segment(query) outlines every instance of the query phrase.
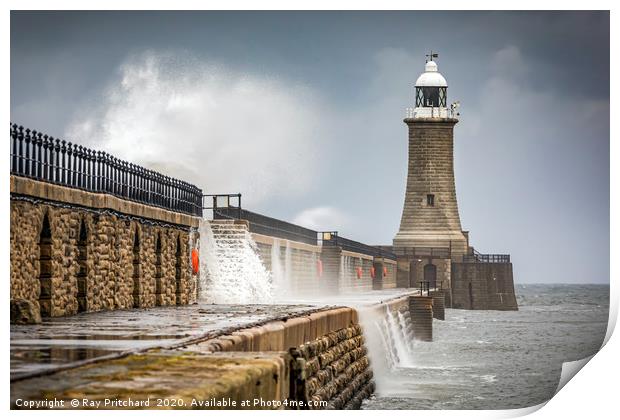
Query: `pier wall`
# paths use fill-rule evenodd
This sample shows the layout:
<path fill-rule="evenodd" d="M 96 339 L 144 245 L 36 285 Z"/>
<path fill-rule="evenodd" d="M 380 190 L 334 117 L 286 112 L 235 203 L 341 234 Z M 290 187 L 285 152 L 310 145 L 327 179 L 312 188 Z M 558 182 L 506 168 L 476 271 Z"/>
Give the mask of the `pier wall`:
<path fill-rule="evenodd" d="M 10 292 L 12 311 L 12 322 L 30 322 L 38 320 L 39 316 L 64 316 L 103 310 L 186 304 L 196 301 L 197 276 L 192 272 L 190 252 L 196 246 L 199 218 L 121 199 L 111 195 L 94 193 L 11 175 L 10 226 Z"/>
<path fill-rule="evenodd" d="M 290 277 L 290 283 L 295 293 L 300 295 L 311 294 L 309 295 L 317 294 L 321 290 L 322 284 L 318 272 L 318 262 L 320 259 L 321 247 L 300 242 L 282 239 L 256 233 L 252 233 L 253 240 L 257 243 L 259 250 L 259 255 L 265 267 L 269 270 L 273 272 L 274 258 L 277 258 L 282 275 L 286 275 Z M 276 246 L 278 250 L 274 250 Z"/>
<path fill-rule="evenodd" d="M 151 350 L 127 355 L 117 359 L 101 361 L 39 377 L 18 380 L 11 383 L 11 398 L 14 409 L 16 399 L 30 399 L 54 398 L 67 402 L 63 408 L 72 408 L 67 401 L 76 398 L 102 401 L 111 397 L 123 400 L 143 401 L 150 397 L 152 406 L 139 408 L 203 408 L 296 409 L 359 408 L 363 399 L 369 397 L 374 389 L 373 376 L 357 311 L 351 308 L 343 307 L 320 310 L 285 319 L 271 321 L 211 338 L 194 338 L 173 348 Z M 174 406 L 156 406 L 157 397 L 164 399 L 174 399 Z M 211 405 L 193 405 L 196 400 Z M 249 406 L 242 403 L 247 400 L 251 402 Z M 227 405 L 213 405 L 224 401 Z M 120 406 L 103 408 L 127 408 Z"/>
<path fill-rule="evenodd" d="M 474 263 L 452 263 L 452 306 L 457 309 L 492 310 L 517 310 L 518 306 L 514 290 L 512 263 L 487 263 L 478 262 Z"/>
<path fill-rule="evenodd" d="M 396 276 L 396 261 L 386 258 L 346 250 L 339 246 L 321 245 L 315 245 L 252 232 L 252 221 L 244 221 L 238 226 L 246 226 L 258 248 L 258 253 L 263 264 L 268 270 L 273 271 L 276 260 L 283 275 L 289 277 L 288 281 L 294 293 L 299 296 L 332 293 L 353 293 L 374 290 L 390 289 L 397 287 Z M 212 225 L 223 222 L 219 221 L 212 221 Z M 274 246 L 280 249 L 274 252 Z"/>

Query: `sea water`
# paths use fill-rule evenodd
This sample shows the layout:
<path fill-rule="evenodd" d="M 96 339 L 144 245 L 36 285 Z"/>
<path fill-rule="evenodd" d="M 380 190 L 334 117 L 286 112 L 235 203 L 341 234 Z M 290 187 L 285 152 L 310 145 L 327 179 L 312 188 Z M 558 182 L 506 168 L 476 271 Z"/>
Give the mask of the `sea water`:
<path fill-rule="evenodd" d="M 434 320 L 433 342 L 414 342 L 407 363 L 394 363 L 388 372 L 377 372 L 377 393 L 363 404 L 363 409 L 499 409 L 522 408 L 540 404 L 553 396 L 558 384 L 563 362 L 577 360 L 590 356 L 599 350 L 606 332 L 609 307 L 609 285 L 517 285 L 516 290 L 520 311 L 479 311 L 446 309 L 446 321 Z M 371 363 L 382 363 L 377 354 L 373 360 L 371 353 Z"/>

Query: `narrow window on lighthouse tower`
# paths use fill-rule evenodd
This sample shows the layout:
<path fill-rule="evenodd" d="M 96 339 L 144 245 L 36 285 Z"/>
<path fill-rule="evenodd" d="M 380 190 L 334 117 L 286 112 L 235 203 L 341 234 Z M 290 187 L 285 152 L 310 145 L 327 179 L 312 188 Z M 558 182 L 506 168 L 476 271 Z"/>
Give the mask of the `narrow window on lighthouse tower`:
<path fill-rule="evenodd" d="M 434 206 L 434 198 L 435 198 L 434 194 L 427 194 L 427 206 Z"/>

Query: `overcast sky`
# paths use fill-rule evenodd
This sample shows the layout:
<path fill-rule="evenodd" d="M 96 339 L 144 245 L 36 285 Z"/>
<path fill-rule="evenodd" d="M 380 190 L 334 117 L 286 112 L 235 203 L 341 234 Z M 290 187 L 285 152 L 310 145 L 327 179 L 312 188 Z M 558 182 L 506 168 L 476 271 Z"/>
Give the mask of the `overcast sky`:
<path fill-rule="evenodd" d="M 455 130 L 455 164 L 457 193 L 463 229 L 470 231 L 471 242 L 481 253 L 511 253 L 517 283 L 550 282 L 609 283 L 609 16 L 608 12 L 398 12 L 11 12 L 11 121 L 91 146 L 195 183 L 208 193 L 241 192 L 249 209 L 318 229 L 340 231 L 343 236 L 373 244 L 390 244 L 399 226 L 405 190 L 407 157 L 407 130 L 403 121 L 405 108 L 413 104 L 413 83 L 423 70 L 425 54 L 431 49 L 439 52 L 439 70 L 449 82 L 448 99 L 461 101 L 461 119 Z"/>

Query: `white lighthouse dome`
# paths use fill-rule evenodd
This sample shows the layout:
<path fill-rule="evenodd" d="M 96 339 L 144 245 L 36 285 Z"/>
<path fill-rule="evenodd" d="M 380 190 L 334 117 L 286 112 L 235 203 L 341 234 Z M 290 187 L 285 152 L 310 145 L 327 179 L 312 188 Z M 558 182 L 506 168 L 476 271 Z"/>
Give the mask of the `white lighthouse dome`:
<path fill-rule="evenodd" d="M 420 75 L 415 84 L 416 87 L 447 87 L 447 82 L 445 78 L 438 71 L 437 65 L 433 60 L 426 62 L 425 68 L 425 72 Z"/>

